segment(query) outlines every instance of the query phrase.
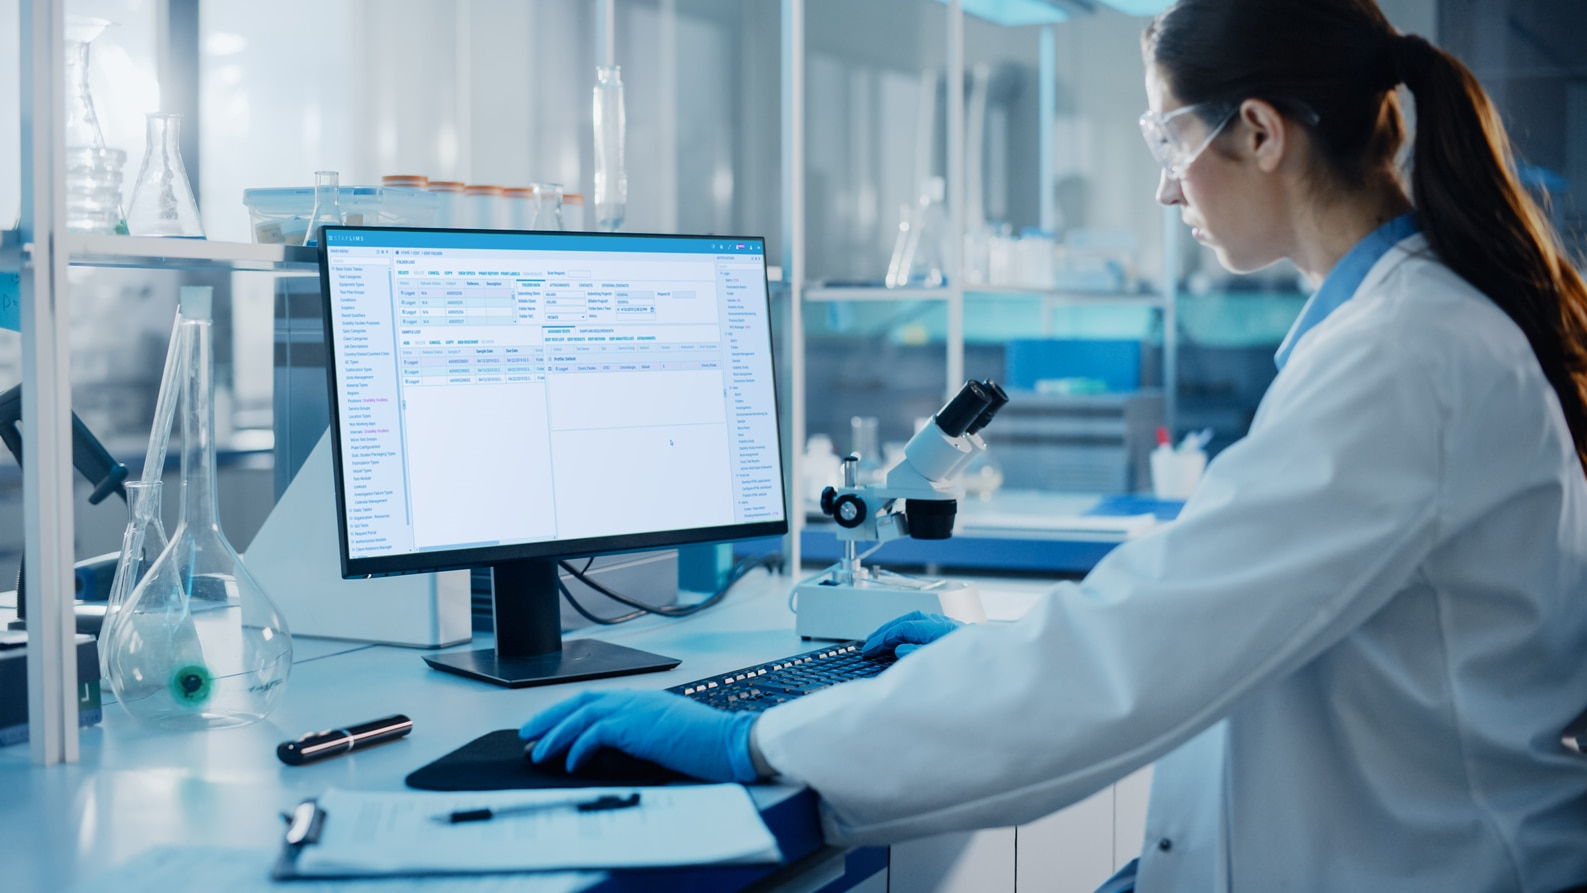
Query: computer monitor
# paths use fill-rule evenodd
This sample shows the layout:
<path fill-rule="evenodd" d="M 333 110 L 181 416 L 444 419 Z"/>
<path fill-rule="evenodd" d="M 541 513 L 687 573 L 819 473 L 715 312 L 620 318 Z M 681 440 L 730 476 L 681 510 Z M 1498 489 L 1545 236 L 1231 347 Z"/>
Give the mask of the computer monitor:
<path fill-rule="evenodd" d="M 764 244 L 760 238 L 326 226 L 320 253 L 342 571 L 346 578 L 491 566 L 496 648 L 425 657 L 434 668 L 514 687 L 667 669 L 679 661 L 591 639 L 561 641 L 557 561 L 596 554 L 778 535 L 787 530 Z"/>

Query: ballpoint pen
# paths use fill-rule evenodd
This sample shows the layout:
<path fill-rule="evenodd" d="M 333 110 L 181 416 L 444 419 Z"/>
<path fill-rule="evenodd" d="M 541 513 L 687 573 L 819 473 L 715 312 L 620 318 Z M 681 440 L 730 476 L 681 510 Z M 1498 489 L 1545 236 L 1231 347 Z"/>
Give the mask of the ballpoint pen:
<path fill-rule="evenodd" d="M 399 714 L 359 724 L 307 734 L 293 741 L 284 742 L 277 747 L 278 758 L 289 765 L 299 765 L 391 740 L 407 734 L 413 727 L 408 717 Z"/>
<path fill-rule="evenodd" d="M 568 800 L 456 811 L 436 815 L 431 818 L 438 823 L 449 824 L 490 820 L 497 817 L 539 812 L 563 808 L 572 807 L 581 812 L 598 812 L 637 807 L 642 796 L 636 792 L 625 797 L 610 794 L 583 801 Z"/>

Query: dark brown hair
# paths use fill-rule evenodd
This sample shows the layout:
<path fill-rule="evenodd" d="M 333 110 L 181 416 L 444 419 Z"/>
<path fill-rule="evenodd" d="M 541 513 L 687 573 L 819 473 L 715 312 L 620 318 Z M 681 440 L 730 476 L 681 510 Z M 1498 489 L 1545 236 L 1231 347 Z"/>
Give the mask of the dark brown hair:
<path fill-rule="evenodd" d="M 1415 98 L 1417 122 L 1409 179 L 1421 227 L 1438 258 L 1502 309 L 1522 329 L 1563 410 L 1580 461 L 1587 470 L 1587 290 L 1543 213 L 1517 180 L 1509 141 L 1489 97 L 1465 65 L 1420 37 L 1398 34 L 1371 0 L 1182 0 L 1153 20 L 1143 39 L 1144 51 L 1178 99 L 1188 104 L 1264 99 L 1289 116 L 1297 106 L 1315 113 L 1295 122 L 1306 128 L 1329 178 L 1352 189 L 1391 167 L 1405 134 L 1394 87 L 1403 83 Z"/>

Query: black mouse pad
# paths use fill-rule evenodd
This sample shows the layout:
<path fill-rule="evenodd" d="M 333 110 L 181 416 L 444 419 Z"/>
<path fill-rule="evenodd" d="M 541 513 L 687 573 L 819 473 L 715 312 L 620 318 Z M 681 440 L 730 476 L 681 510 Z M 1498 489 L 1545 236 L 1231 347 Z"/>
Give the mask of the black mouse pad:
<path fill-rule="evenodd" d="M 651 763 L 610 750 L 597 755 L 593 765 L 574 775 L 566 773 L 558 762 L 554 767 L 536 765 L 526 758 L 516 729 L 504 729 L 488 733 L 409 774 L 404 781 L 411 788 L 444 791 L 524 789 L 604 786 L 646 786 L 698 780 Z"/>

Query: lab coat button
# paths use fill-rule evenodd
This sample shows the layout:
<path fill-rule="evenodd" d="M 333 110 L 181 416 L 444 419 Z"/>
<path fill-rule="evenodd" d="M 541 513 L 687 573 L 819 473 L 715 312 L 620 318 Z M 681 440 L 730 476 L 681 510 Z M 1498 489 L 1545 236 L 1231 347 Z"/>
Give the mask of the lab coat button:
<path fill-rule="evenodd" d="M 1171 839 L 1164 837 L 1157 842 L 1158 851 L 1167 852 L 1172 849 L 1172 843 Z"/>

